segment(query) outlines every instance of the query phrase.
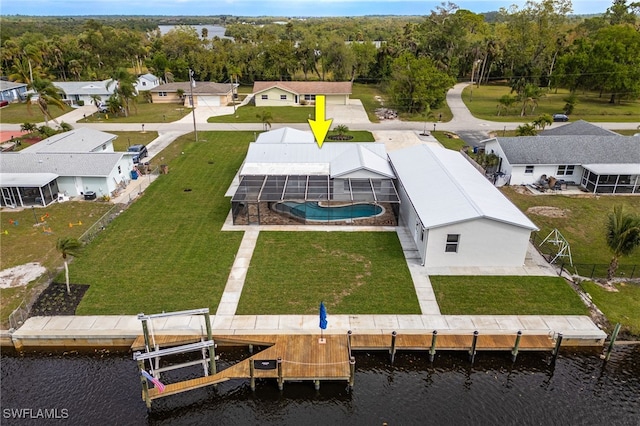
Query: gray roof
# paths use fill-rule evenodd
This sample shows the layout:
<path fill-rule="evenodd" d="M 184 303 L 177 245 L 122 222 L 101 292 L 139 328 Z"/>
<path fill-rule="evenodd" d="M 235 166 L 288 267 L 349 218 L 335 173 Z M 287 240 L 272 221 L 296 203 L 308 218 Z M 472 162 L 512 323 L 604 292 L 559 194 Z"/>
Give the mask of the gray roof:
<path fill-rule="evenodd" d="M 583 120 L 580 120 L 545 130 L 539 133 L 539 136 L 552 136 L 575 135 L 607 136 L 619 136 L 619 134 L 607 129 L 605 129 Z"/>
<path fill-rule="evenodd" d="M 121 152 L 109 153 L 30 153 L 18 152 L 16 153 L 4 153 L 0 154 L 0 169 L 3 175 L 7 173 L 51 173 L 62 176 L 104 177 L 109 175 L 117 165 L 125 153 Z"/>
<path fill-rule="evenodd" d="M 56 179 L 59 175 L 51 173 L 0 173 L 0 186 L 4 188 L 15 187 L 41 187 Z"/>
<path fill-rule="evenodd" d="M 356 170 L 367 170 L 379 175 L 395 177 L 386 159 L 386 149 L 384 143 L 347 143 L 325 142 L 320 149 L 315 143 L 298 143 L 294 144 L 280 143 L 250 143 L 246 158 L 240 173 L 242 175 L 296 175 L 301 174 L 328 175 L 343 175 Z"/>
<path fill-rule="evenodd" d="M 31 146 L 20 151 L 22 153 L 35 153 L 39 152 L 44 153 L 87 153 L 118 137 L 112 134 L 84 127 L 81 127 L 70 131 L 54 135 Z"/>
<path fill-rule="evenodd" d="M 258 136 L 255 142 L 258 143 L 306 143 L 315 144 L 315 139 L 313 133 L 310 131 L 303 131 L 287 127 L 283 127 L 281 128 L 262 133 Z"/>
<path fill-rule="evenodd" d="M 12 82 L 3 80 L 0 80 L 0 91 L 3 91 L 27 86 L 27 84 L 23 83 Z"/>
<path fill-rule="evenodd" d="M 640 163 L 640 137 L 614 136 L 527 136 L 525 137 L 498 137 L 493 139 L 497 140 L 510 164 L 514 165 L 557 164 L 616 164 Z"/>
<path fill-rule="evenodd" d="M 176 82 L 172 83 L 168 83 L 157 86 L 149 91 L 154 93 L 159 92 L 175 92 L 179 89 L 183 90 L 185 94 L 189 94 L 192 90 L 194 94 L 201 95 L 226 95 L 230 93 L 232 89 L 231 85 L 227 84 L 211 82 L 196 82 L 195 87 L 191 87 L 190 82 Z"/>
<path fill-rule="evenodd" d="M 458 152 L 431 145 L 417 145 L 388 153 L 389 157 L 400 182 L 405 189 L 424 227 L 433 228 L 476 219 L 485 218 L 532 230 L 537 230 L 536 226 L 513 204 L 465 159 Z"/>
<path fill-rule="evenodd" d="M 113 82 L 107 90 L 107 84 L 112 80 L 110 79 L 100 81 L 76 81 L 54 82 L 52 84 L 63 91 L 67 96 L 76 95 L 83 95 L 87 96 L 94 95 L 109 96 L 114 93 L 117 85 Z"/>

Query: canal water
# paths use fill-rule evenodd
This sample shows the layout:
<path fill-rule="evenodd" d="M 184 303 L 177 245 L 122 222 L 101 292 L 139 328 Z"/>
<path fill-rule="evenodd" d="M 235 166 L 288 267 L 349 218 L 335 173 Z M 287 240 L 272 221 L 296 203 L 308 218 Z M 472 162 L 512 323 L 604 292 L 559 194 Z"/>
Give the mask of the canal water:
<path fill-rule="evenodd" d="M 278 391 L 275 381 L 258 381 L 255 393 L 250 390 L 248 381 L 238 380 L 157 400 L 150 414 L 141 398 L 141 389 L 136 365 L 129 354 L 13 354 L 4 352 L 1 357 L 1 425 L 44 425 L 51 424 L 98 425 L 383 425 L 493 425 L 640 425 L 640 346 L 617 347 L 608 363 L 603 363 L 598 352 L 573 351 L 564 347 L 554 366 L 549 364 L 549 354 L 521 353 L 514 365 L 506 353 L 479 353 L 472 367 L 464 353 L 438 354 L 433 364 L 429 363 L 427 354 L 399 352 L 393 365 L 389 364 L 388 354 L 358 352 L 355 385 L 351 393 L 344 382 L 323 382 L 317 392 L 311 383 L 286 383 L 282 392 Z M 247 356 L 246 350 L 221 350 L 219 368 L 224 368 Z M 189 371 L 167 376 L 165 381 L 195 377 L 202 372 L 195 367 Z M 59 418 L 42 419 L 46 416 Z"/>

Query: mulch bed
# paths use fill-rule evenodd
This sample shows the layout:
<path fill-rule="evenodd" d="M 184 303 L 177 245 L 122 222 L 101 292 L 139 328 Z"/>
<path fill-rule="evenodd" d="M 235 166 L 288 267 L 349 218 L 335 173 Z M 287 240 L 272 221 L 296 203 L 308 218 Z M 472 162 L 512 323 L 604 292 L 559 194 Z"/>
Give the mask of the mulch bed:
<path fill-rule="evenodd" d="M 327 138 L 331 140 L 344 141 L 350 140 L 353 139 L 353 136 L 349 135 L 331 135 L 327 137 Z"/>
<path fill-rule="evenodd" d="M 90 285 L 70 284 L 71 294 L 67 294 L 65 283 L 54 283 L 49 285 L 40 295 L 32 307 L 30 316 L 46 316 L 69 315 L 75 315 L 76 309 Z"/>

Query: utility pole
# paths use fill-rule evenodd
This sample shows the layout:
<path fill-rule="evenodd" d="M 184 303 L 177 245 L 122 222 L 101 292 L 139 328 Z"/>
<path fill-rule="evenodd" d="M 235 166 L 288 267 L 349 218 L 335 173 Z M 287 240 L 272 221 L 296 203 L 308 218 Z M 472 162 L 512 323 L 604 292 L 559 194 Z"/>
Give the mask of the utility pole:
<path fill-rule="evenodd" d="M 193 123 L 194 130 L 195 136 L 195 141 L 198 142 L 198 137 L 196 125 L 195 106 L 193 93 L 193 89 L 195 86 L 194 74 L 193 70 L 189 69 L 190 81 L 190 101 L 192 109 Z"/>

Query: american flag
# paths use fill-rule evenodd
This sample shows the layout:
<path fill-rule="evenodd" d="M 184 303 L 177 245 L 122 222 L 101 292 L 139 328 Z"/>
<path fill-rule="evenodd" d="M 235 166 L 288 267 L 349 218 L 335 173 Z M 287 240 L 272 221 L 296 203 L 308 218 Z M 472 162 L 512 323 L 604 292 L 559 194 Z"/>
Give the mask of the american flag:
<path fill-rule="evenodd" d="M 159 393 L 161 393 L 165 390 L 165 386 L 159 379 L 155 378 L 148 373 L 144 370 L 140 371 L 144 377 L 148 380 L 152 382 Z"/>

